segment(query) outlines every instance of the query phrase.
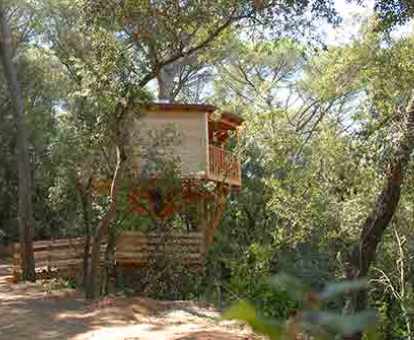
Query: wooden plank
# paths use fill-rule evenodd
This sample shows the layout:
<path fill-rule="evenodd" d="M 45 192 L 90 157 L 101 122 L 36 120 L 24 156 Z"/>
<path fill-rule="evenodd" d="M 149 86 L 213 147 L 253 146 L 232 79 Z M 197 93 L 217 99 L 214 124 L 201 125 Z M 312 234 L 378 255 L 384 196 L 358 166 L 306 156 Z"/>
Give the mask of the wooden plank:
<path fill-rule="evenodd" d="M 135 231 L 124 231 L 120 234 L 120 238 L 124 237 L 128 237 L 128 236 L 136 238 L 139 237 L 146 238 L 157 237 L 157 238 L 161 236 L 176 238 L 202 238 L 203 234 L 200 232 L 191 232 L 187 233 L 173 232 L 163 235 L 157 232 L 152 232 L 146 233 Z"/>
<path fill-rule="evenodd" d="M 204 241 L 202 239 L 164 239 L 160 238 L 156 239 L 157 238 L 145 239 L 136 239 L 132 238 L 124 239 L 126 238 L 122 238 L 117 240 L 116 244 L 197 244 Z"/>
<path fill-rule="evenodd" d="M 53 240 L 37 241 L 33 242 L 33 248 L 34 250 L 41 249 L 46 247 L 50 247 L 52 245 L 56 247 L 63 246 L 73 245 L 77 245 L 81 244 L 85 242 L 85 238 L 75 238 L 71 239 L 59 239 Z M 14 243 L 15 249 L 20 249 L 20 244 L 18 243 Z"/>
<path fill-rule="evenodd" d="M 128 258 L 118 262 L 118 265 L 122 266 L 129 265 L 143 265 L 143 266 L 151 264 L 153 262 L 144 259 Z M 177 263 L 179 264 L 186 265 L 201 265 L 204 263 L 202 259 L 184 259 Z"/>
<path fill-rule="evenodd" d="M 84 248 L 85 238 L 75 238 L 73 239 L 60 239 L 44 241 L 37 241 L 33 242 L 33 247 L 34 251 L 41 250 L 43 250 L 53 248 L 53 249 L 60 248 Z M 19 242 L 14 244 L 15 252 L 17 252 L 20 250 L 20 246 Z M 105 242 L 102 246 L 106 246 Z"/>
<path fill-rule="evenodd" d="M 164 254 L 167 256 L 182 256 L 186 254 L 201 254 L 201 252 L 193 249 L 194 250 L 186 251 L 175 251 L 169 250 L 165 251 L 159 250 L 141 250 L 137 251 L 133 249 L 123 249 L 121 250 L 117 250 L 115 253 L 115 258 L 125 253 L 134 254 L 148 254 L 149 256 L 159 254 Z"/>
<path fill-rule="evenodd" d="M 116 242 L 117 245 L 122 244 L 138 244 L 136 245 L 145 244 L 174 244 L 184 245 L 189 244 L 198 244 L 203 241 L 201 240 L 203 239 L 193 240 L 167 240 L 155 239 L 145 240 L 121 239 Z"/>
<path fill-rule="evenodd" d="M 203 244 L 203 242 L 198 242 L 178 243 L 172 242 L 174 243 L 158 243 L 154 242 L 150 243 L 140 243 L 126 242 L 122 242 L 117 244 L 115 248 L 117 249 L 132 248 L 136 249 L 145 248 L 156 248 L 160 249 L 164 248 L 179 249 L 177 248 L 184 249 L 189 249 L 198 247 L 201 244 Z"/>
<path fill-rule="evenodd" d="M 150 254 L 140 253 L 132 253 L 125 252 L 117 254 L 116 260 L 119 262 L 123 259 L 130 258 L 136 258 L 143 259 L 141 258 L 162 257 L 174 259 L 201 259 L 203 255 L 199 254 L 187 254 L 180 256 L 165 256 L 165 254 L 161 253 Z"/>
<path fill-rule="evenodd" d="M 144 237 L 140 235 L 129 235 L 125 236 L 121 235 L 122 236 L 119 236 L 118 240 L 129 240 L 146 241 L 150 241 L 157 240 L 155 241 L 164 240 L 170 240 L 174 241 L 187 240 L 194 241 L 202 239 L 204 237 L 166 237 L 158 235 L 154 235 L 150 237 Z"/>
<path fill-rule="evenodd" d="M 201 254 L 201 252 L 196 250 L 184 251 L 173 251 L 169 250 L 167 251 L 153 250 L 147 251 L 149 250 L 141 250 L 137 251 L 132 249 L 124 249 L 120 250 L 115 251 L 115 259 L 116 259 L 123 254 L 131 254 L 131 257 L 133 253 L 136 256 L 141 256 L 137 254 L 144 254 L 147 256 L 160 256 L 158 255 L 163 254 L 166 256 L 173 257 L 184 256 L 187 254 Z"/>
<path fill-rule="evenodd" d="M 34 252 L 35 259 L 37 257 L 41 258 L 53 254 L 65 254 L 69 257 L 75 256 L 79 256 L 78 257 L 83 255 L 83 249 L 73 250 L 75 249 L 70 248 L 66 249 L 57 249 L 43 250 Z"/>
<path fill-rule="evenodd" d="M 186 233 L 172 233 L 167 235 L 163 235 L 159 233 L 123 232 L 117 240 L 115 251 L 115 261 L 120 265 L 144 266 L 150 264 L 157 257 L 166 257 L 185 265 L 197 266 L 201 267 L 204 259 L 203 252 L 204 237 L 202 233 L 198 232 Z M 36 265 L 36 272 L 43 277 L 49 272 L 53 275 L 75 275 L 80 272 L 82 267 L 85 238 L 79 237 L 72 239 L 63 239 L 34 242 L 34 253 Z M 13 258 L 13 274 L 16 280 L 21 276 L 20 263 L 20 249 L 19 244 L 15 244 Z M 100 266 L 104 264 L 104 256 L 106 245 L 105 243 L 101 245 Z"/>

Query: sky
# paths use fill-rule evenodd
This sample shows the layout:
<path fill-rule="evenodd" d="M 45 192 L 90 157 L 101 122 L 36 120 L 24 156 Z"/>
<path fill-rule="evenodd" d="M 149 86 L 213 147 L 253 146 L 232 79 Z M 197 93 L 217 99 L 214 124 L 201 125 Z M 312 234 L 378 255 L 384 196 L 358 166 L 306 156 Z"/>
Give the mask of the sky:
<path fill-rule="evenodd" d="M 345 0 L 335 0 L 335 5 L 339 13 L 343 20 L 339 27 L 335 28 L 327 24 L 322 24 L 321 31 L 324 36 L 324 40 L 327 45 L 339 45 L 350 42 L 354 36 L 358 35 L 363 20 L 369 18 L 373 13 L 373 1 L 366 1 L 367 5 L 363 7 L 349 2 Z M 413 24 L 408 22 L 408 24 L 398 28 L 392 34 L 394 38 L 402 37 L 413 31 L 412 30 Z"/>
<path fill-rule="evenodd" d="M 365 5 L 357 5 L 346 0 L 335 0 L 335 6 L 343 20 L 338 27 L 334 27 L 324 21 L 320 25 L 320 32 L 322 36 L 322 41 L 327 45 L 334 45 L 339 46 L 351 42 L 353 37 L 357 36 L 361 28 L 361 24 L 373 14 L 373 7 L 374 1 L 372 0 L 364 1 Z M 394 38 L 402 37 L 413 31 L 413 24 L 410 23 L 402 27 L 397 28 L 393 34 Z M 150 82 L 149 87 L 155 93 L 157 93 L 157 82 L 154 80 Z"/>

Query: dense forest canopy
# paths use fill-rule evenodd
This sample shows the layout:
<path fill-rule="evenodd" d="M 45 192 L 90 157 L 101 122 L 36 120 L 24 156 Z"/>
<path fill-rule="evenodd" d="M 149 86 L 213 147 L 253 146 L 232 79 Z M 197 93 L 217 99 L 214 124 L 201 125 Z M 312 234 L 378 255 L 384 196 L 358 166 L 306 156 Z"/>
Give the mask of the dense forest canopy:
<path fill-rule="evenodd" d="M 267 317 L 287 318 L 297 303 L 284 292 L 273 293 L 267 279 L 280 272 L 289 273 L 318 291 L 331 281 L 367 279 L 369 288 L 333 302 L 328 306 L 343 313 L 359 313 L 368 307 L 377 310 L 379 331 L 386 338 L 411 338 L 414 318 L 413 304 L 414 198 L 413 178 L 414 118 L 413 93 L 414 88 L 413 33 L 394 34 L 401 25 L 409 25 L 414 12 L 411 0 L 354 1 L 232 0 L 178 1 L 116 0 L 106 1 L 76 0 L 0 1 L 1 49 L 2 71 L 0 75 L 0 243 L 26 243 L 26 279 L 34 280 L 30 241 L 87 235 L 91 238 L 92 264 L 85 282 L 90 298 L 96 295 L 96 263 L 101 242 L 109 233 L 115 236 L 121 230 L 142 230 L 152 223 L 129 215 L 124 192 L 131 184 L 126 176 L 129 156 L 127 128 L 131 115 L 142 117 L 141 106 L 159 100 L 184 103 L 208 103 L 241 116 L 245 121 L 239 141 L 231 140 L 231 149 L 241 158 L 243 183 L 240 192 L 229 194 L 226 210 L 208 255 L 204 276 L 181 296 L 201 296 L 221 305 L 228 305 L 242 298 L 249 300 Z M 343 13 L 335 7 L 338 3 L 364 9 L 363 14 L 354 18 L 360 30 L 345 42 L 330 45 L 319 32 L 320 25 L 331 31 L 341 25 Z M 111 179 L 111 190 L 105 195 L 96 195 L 94 184 L 97 178 Z M 152 295 L 168 298 L 168 290 L 153 282 Z M 181 229 L 183 221 L 177 218 L 170 224 Z"/>

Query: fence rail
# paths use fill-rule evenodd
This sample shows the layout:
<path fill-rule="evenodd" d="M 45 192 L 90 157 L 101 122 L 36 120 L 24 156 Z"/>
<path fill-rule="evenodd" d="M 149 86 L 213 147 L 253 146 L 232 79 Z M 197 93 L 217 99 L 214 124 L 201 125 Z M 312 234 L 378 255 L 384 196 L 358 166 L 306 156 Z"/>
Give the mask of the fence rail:
<path fill-rule="evenodd" d="M 48 278 L 53 276 L 57 276 L 80 279 L 85 244 L 85 238 L 68 238 L 64 239 L 48 240 L 37 241 L 33 242 L 33 249 L 35 264 L 35 270 L 38 278 Z M 21 277 L 21 263 L 20 246 L 19 242 L 14 244 L 13 263 L 13 275 L 15 281 L 19 281 Z M 106 244 L 102 244 L 101 249 L 101 260 L 103 260 Z"/>
<path fill-rule="evenodd" d="M 123 232 L 117 239 L 115 247 L 115 263 L 120 266 L 147 266 L 154 260 L 161 256 L 167 256 L 185 265 L 194 266 L 201 266 L 204 258 L 204 243 L 203 234 L 198 232 L 186 233 L 173 233 L 163 234 L 157 233 Z M 60 276 L 79 279 L 82 272 L 82 266 L 85 242 L 85 238 L 74 238 L 70 239 L 63 239 L 33 242 L 33 246 L 36 269 L 36 273 L 39 278 L 54 276 Z M 21 277 L 21 267 L 20 246 L 17 242 L 14 246 L 13 263 L 13 275 L 15 281 L 19 281 Z M 103 263 L 106 244 L 103 244 L 101 248 L 101 266 Z"/>
<path fill-rule="evenodd" d="M 188 265 L 201 265 L 203 260 L 203 250 L 204 245 L 202 233 L 187 233 L 167 234 L 163 235 L 158 233 L 149 233 L 145 234 L 136 232 L 132 233 L 122 233 L 117 240 L 117 244 L 115 254 L 115 259 L 117 263 L 121 265 L 128 264 L 145 265 L 160 256 L 167 256 L 172 259 Z"/>

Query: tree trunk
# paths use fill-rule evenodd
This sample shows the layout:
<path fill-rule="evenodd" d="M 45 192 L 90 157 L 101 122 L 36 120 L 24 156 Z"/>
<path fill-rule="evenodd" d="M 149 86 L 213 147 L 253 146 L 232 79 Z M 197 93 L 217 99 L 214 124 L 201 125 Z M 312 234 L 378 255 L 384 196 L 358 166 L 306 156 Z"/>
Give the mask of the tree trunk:
<path fill-rule="evenodd" d="M 16 158 L 18 170 L 18 216 L 22 272 L 22 280 L 36 281 L 35 267 L 33 253 L 32 236 L 33 212 L 32 207 L 31 174 L 28 143 L 28 134 L 25 122 L 24 109 L 24 101 L 15 66 L 12 60 L 12 38 L 2 1 L 0 0 L 0 55 L 7 84 L 10 94 L 13 107 L 14 118 L 16 130 L 16 139 L 17 143 L 16 150 Z"/>
<path fill-rule="evenodd" d="M 414 149 L 414 92 L 405 113 L 406 119 L 402 137 L 398 146 L 395 154 L 389 166 L 384 186 L 377 199 L 375 206 L 363 224 L 359 243 L 354 247 L 349 260 L 347 272 L 347 278 L 351 280 L 366 278 L 369 272 L 370 266 L 375 259 L 376 255 L 377 245 L 381 242 L 384 232 L 389 224 L 397 208 L 400 198 L 401 189 L 411 154 Z M 368 293 L 365 289 L 353 294 L 350 306 L 352 312 L 360 312 L 366 309 L 368 300 Z M 358 340 L 362 338 L 362 334 L 358 333 L 351 336 L 346 337 L 346 339 Z"/>
<path fill-rule="evenodd" d="M 113 283 L 113 279 L 115 272 L 115 253 L 116 239 L 116 235 L 113 229 L 110 229 L 108 233 L 107 244 L 104 261 L 104 278 L 103 278 L 101 294 L 104 295 L 108 295 L 112 291 L 114 287 Z"/>
<path fill-rule="evenodd" d="M 121 178 L 121 174 L 123 169 L 123 165 L 126 159 L 125 153 L 122 147 L 117 146 L 117 162 L 112 181 L 111 187 L 109 208 L 100 222 L 97 227 L 94 234 L 93 239 L 89 269 L 88 274 L 88 280 L 86 290 L 86 298 L 91 299 L 95 299 L 98 291 L 97 283 L 98 279 L 98 269 L 100 264 L 101 246 L 103 238 L 108 232 L 109 226 L 116 215 L 117 205 L 117 199 L 119 187 L 119 182 Z"/>
<path fill-rule="evenodd" d="M 83 254 L 83 261 L 82 282 L 82 286 L 86 288 L 87 282 L 87 276 L 89 265 L 90 241 L 91 237 L 90 224 L 90 189 L 92 181 L 92 175 L 88 180 L 86 187 L 83 185 L 80 178 L 77 179 L 77 188 L 79 195 L 81 206 L 83 221 L 85 232 L 85 242 Z"/>

